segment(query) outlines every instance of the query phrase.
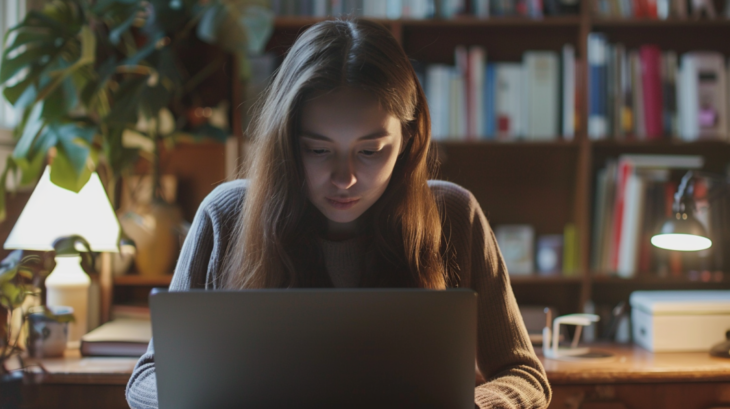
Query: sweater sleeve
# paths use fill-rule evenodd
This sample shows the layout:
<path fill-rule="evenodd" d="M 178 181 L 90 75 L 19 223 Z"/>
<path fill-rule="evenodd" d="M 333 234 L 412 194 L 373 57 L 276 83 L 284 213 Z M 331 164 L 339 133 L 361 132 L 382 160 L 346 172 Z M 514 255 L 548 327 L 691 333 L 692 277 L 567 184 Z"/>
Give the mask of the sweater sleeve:
<path fill-rule="evenodd" d="M 462 286 L 471 288 L 478 293 L 478 311 L 476 364 L 486 382 L 475 388 L 475 402 L 479 408 L 544 408 L 549 404 L 552 393 L 543 367 L 533 349 L 512 291 L 506 267 L 492 230 L 479 204 L 470 192 L 452 183 L 438 181 L 438 187 L 432 185 L 432 189 L 443 191 L 434 193 L 441 202 L 447 219 L 445 224 L 457 262 Z"/>
<path fill-rule="evenodd" d="M 215 288 L 215 277 L 226 246 L 229 230 L 232 225 L 230 215 L 237 207 L 237 199 L 243 197 L 244 181 L 233 181 L 219 186 L 201 203 L 183 244 L 169 289 L 171 291 L 184 291 L 194 288 Z M 154 409 L 158 408 L 153 339 L 149 344 L 147 352 L 141 356 L 134 369 L 126 388 L 126 399 L 132 409 Z"/>

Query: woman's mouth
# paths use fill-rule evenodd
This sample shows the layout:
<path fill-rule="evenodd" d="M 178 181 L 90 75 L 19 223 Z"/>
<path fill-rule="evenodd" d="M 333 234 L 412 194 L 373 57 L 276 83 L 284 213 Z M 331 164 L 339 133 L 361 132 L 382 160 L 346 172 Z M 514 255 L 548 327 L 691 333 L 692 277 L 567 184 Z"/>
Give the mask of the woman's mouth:
<path fill-rule="evenodd" d="M 332 198 L 326 197 L 326 201 L 333 207 L 336 209 L 344 210 L 350 208 L 361 200 L 357 198 Z"/>

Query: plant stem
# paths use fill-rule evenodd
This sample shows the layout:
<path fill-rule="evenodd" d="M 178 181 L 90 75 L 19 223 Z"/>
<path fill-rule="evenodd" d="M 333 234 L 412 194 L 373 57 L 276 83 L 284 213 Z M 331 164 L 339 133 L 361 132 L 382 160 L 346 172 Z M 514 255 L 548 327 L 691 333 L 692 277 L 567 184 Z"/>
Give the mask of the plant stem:
<path fill-rule="evenodd" d="M 154 123 L 150 130 L 153 143 L 152 180 L 152 201 L 154 201 L 162 198 L 161 191 L 160 159 L 160 147 L 159 124 L 159 115 L 154 119 Z"/>

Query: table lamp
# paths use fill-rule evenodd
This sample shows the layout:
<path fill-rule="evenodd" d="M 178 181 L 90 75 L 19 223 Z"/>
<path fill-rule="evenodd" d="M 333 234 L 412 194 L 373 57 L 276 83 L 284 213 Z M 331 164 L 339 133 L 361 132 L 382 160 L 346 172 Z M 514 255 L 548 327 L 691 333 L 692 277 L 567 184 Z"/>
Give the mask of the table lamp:
<path fill-rule="evenodd" d="M 694 171 L 689 171 L 684 176 L 674 196 L 673 211 L 673 216 L 666 220 L 662 225 L 659 232 L 651 238 L 651 243 L 658 248 L 677 251 L 698 251 L 710 248 L 713 244 L 704 227 L 696 218 L 694 214 L 696 208 L 693 196 L 694 186 L 693 178 L 697 175 L 705 176 L 711 179 L 721 180 L 725 183 L 729 182 L 715 175 Z M 708 200 L 717 197 L 717 193 L 713 196 L 709 196 Z"/>
<path fill-rule="evenodd" d="M 93 173 L 90 179 L 77 194 L 52 183 L 50 177 L 50 167 L 47 167 L 3 246 L 7 249 L 17 249 L 47 251 L 54 250 L 54 242 L 61 237 L 80 236 L 87 242 L 90 250 L 96 252 L 119 252 L 120 226 L 112 206 L 108 198 L 97 173 Z M 68 348 L 78 347 L 81 336 L 88 331 L 88 290 L 90 280 L 80 267 L 80 256 L 71 252 L 56 252 L 56 268 L 47 278 L 47 305 L 52 306 L 62 304 L 74 308 L 75 323 L 71 323 L 68 341 Z M 87 247 L 78 247 L 82 240 L 73 242 L 79 251 L 85 251 Z M 104 289 L 104 275 L 102 270 L 101 285 Z M 112 280 L 110 272 L 108 280 Z"/>

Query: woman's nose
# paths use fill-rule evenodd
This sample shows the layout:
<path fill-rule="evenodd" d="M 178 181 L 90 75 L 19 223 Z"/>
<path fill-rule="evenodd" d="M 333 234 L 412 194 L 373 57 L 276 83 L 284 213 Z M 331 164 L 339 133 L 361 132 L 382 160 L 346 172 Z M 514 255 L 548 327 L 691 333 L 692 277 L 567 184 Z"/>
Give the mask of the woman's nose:
<path fill-rule="evenodd" d="M 339 160 L 331 176 L 331 181 L 338 189 L 343 190 L 349 189 L 351 187 L 358 181 L 355 175 L 354 168 L 349 158 L 344 158 Z"/>

